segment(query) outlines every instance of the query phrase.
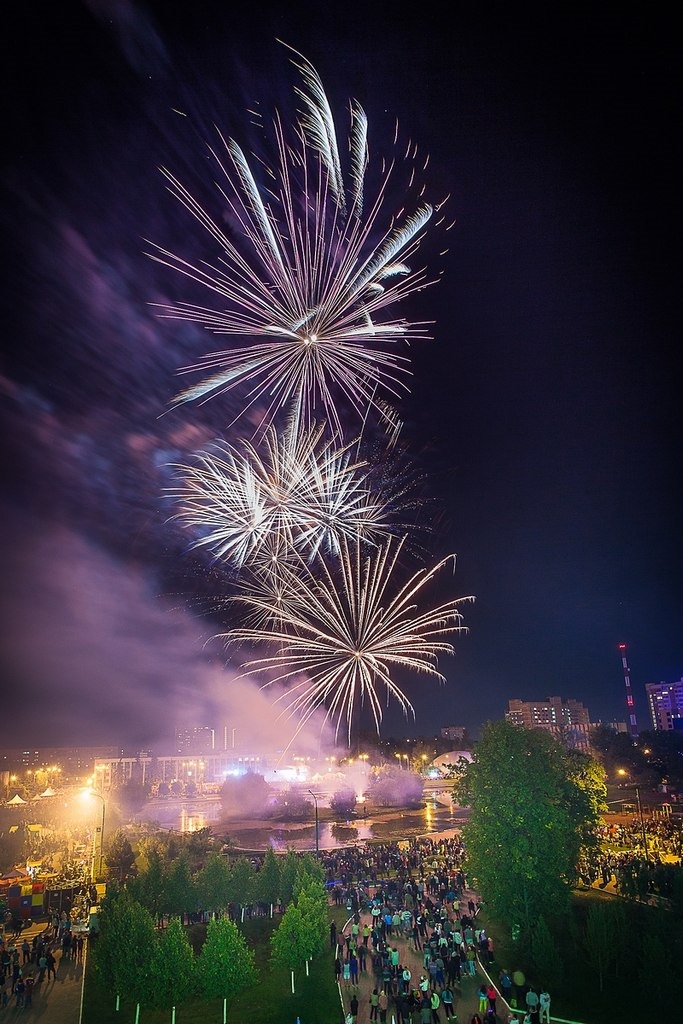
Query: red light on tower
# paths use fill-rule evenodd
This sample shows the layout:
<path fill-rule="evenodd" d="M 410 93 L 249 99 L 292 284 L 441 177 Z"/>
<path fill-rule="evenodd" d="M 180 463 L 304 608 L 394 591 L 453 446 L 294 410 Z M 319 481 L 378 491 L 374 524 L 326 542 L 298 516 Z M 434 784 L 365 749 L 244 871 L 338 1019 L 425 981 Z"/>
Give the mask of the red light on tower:
<path fill-rule="evenodd" d="M 629 724 L 630 734 L 633 739 L 638 738 L 638 732 L 634 707 L 634 701 L 632 696 L 630 678 L 630 672 L 627 661 L 626 653 L 627 647 L 623 643 L 618 645 L 618 648 L 621 653 L 621 657 L 626 691 L 626 702 L 629 713 Z"/>

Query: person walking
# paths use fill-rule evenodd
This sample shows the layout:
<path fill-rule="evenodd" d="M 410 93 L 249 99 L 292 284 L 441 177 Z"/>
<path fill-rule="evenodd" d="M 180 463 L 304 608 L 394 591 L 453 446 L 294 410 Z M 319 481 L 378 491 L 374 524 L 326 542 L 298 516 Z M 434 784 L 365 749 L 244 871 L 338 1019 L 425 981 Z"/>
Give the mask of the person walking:
<path fill-rule="evenodd" d="M 439 1009 L 441 1002 L 440 996 L 436 990 L 431 991 L 430 1002 L 432 1024 L 440 1024 Z"/>
<path fill-rule="evenodd" d="M 455 1016 L 453 1008 L 454 1004 L 454 996 L 452 988 L 447 983 L 441 991 L 441 1001 L 443 1005 L 446 1018 L 446 1024 Z"/>
<path fill-rule="evenodd" d="M 493 1014 L 495 1019 L 496 1014 L 496 1001 L 498 993 L 493 983 L 489 983 L 486 990 L 488 1005 L 488 1012 Z"/>
<path fill-rule="evenodd" d="M 550 1024 L 550 1009 L 551 997 L 546 988 L 544 987 L 539 996 L 539 1019 L 542 1024 Z"/>
<path fill-rule="evenodd" d="M 503 968 L 499 974 L 499 982 L 501 990 L 501 995 L 508 1005 L 510 1005 L 512 997 L 512 978 L 507 968 Z"/>
<path fill-rule="evenodd" d="M 379 995 L 378 1005 L 379 1009 L 379 1018 L 380 1024 L 386 1024 L 388 1005 L 388 996 L 386 990 L 383 988 Z"/>
<path fill-rule="evenodd" d="M 370 1021 L 375 1021 L 378 1019 L 379 1011 L 379 993 L 376 987 L 371 994 L 369 1002 L 370 1002 Z"/>

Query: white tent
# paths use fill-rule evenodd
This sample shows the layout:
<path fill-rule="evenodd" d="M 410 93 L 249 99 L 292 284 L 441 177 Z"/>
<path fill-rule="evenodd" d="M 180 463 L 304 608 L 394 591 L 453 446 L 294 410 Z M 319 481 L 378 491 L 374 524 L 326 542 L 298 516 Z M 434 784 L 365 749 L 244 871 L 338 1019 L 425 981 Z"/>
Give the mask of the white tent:
<path fill-rule="evenodd" d="M 21 798 L 19 794 L 15 794 L 15 795 L 12 799 L 8 801 L 8 805 L 16 806 L 18 805 L 22 805 L 27 802 Z"/>
<path fill-rule="evenodd" d="M 39 794 L 39 798 L 45 798 L 52 797 L 56 795 L 56 791 L 52 789 L 49 785 L 46 790 Z"/>

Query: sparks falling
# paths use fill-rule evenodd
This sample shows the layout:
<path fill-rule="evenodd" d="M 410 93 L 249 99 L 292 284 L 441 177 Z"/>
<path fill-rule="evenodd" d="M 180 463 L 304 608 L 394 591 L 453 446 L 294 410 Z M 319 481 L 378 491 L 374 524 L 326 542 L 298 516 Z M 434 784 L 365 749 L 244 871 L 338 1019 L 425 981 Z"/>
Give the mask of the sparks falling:
<path fill-rule="evenodd" d="M 440 221 L 439 206 L 423 200 L 413 145 L 403 154 L 411 175 L 399 214 L 387 213 L 399 162 L 395 156 L 384 165 L 373 195 L 367 200 L 368 122 L 362 107 L 351 100 L 347 166 L 342 165 L 331 108 L 316 70 L 303 56 L 290 50 L 302 82 L 295 91 L 301 107 L 289 134 L 278 115 L 273 122 L 276 158 L 271 165 L 249 158 L 235 140 L 219 133 L 219 145 L 208 148 L 217 172 L 218 210 L 210 213 L 169 170 L 163 169 L 170 191 L 203 229 L 210 253 L 197 265 L 154 244 L 151 257 L 205 287 L 214 297 L 214 306 L 183 304 L 160 306 L 162 316 L 187 320 L 244 342 L 210 354 L 184 372 L 204 371 L 204 377 L 177 396 L 176 405 L 206 400 L 235 391 L 244 416 L 250 409 L 258 422 L 253 438 L 221 440 L 182 467 L 173 494 L 180 507 L 175 517 L 196 536 L 191 545 L 208 549 L 227 570 L 238 594 L 226 598 L 232 620 L 244 615 L 222 635 L 231 652 L 251 645 L 259 655 L 242 665 L 244 674 L 264 674 L 265 685 L 285 684 L 283 716 L 297 720 L 296 733 L 321 709 L 339 732 L 345 721 L 349 741 L 359 708 L 367 703 L 379 733 L 384 703 L 394 699 L 407 716 L 415 711 L 393 674 L 407 669 L 443 681 L 437 659 L 454 651 L 448 637 L 465 631 L 459 607 L 468 597 L 428 605 L 425 589 L 455 556 L 411 574 L 404 564 L 412 533 L 402 517 L 412 502 L 385 454 L 397 444 L 400 425 L 391 402 L 407 389 L 410 362 L 398 345 L 428 337 L 427 324 L 389 315 L 388 310 L 435 281 L 424 268 L 410 269 L 427 229 Z M 385 451 L 368 462 L 360 457 L 361 440 L 371 415 L 383 427 Z M 346 433 L 354 417 L 362 426 Z"/>
<path fill-rule="evenodd" d="M 235 140 L 219 134 L 218 145 L 208 147 L 219 177 L 216 183 L 218 208 L 213 214 L 167 169 L 162 168 L 170 191 L 206 232 L 208 248 L 216 254 L 195 265 L 155 244 L 149 256 L 206 287 L 216 299 L 214 306 L 184 304 L 160 306 L 161 316 L 193 321 L 218 334 L 249 337 L 248 343 L 208 354 L 183 372 L 214 371 L 178 394 L 177 403 L 208 399 L 241 387 L 245 410 L 257 402 L 267 425 L 281 409 L 293 409 L 303 424 L 325 417 L 341 432 L 340 399 L 363 419 L 371 406 L 382 416 L 381 394 L 395 398 L 408 388 L 409 360 L 397 345 L 428 336 L 426 323 L 386 317 L 386 311 L 414 292 L 434 282 L 422 268 L 411 270 L 409 265 L 441 204 L 426 203 L 415 183 L 409 192 L 416 198 L 413 212 L 387 213 L 389 188 L 396 166 L 395 157 L 387 164 L 371 202 L 365 194 L 365 175 L 368 164 L 367 117 L 356 100 L 350 102 L 349 159 L 345 181 L 331 109 L 317 71 L 298 53 L 292 61 L 304 83 L 296 92 L 302 107 L 291 139 L 277 116 L 274 121 L 276 160 L 271 168 L 250 160 Z M 413 147 L 406 159 L 415 160 Z"/>
<path fill-rule="evenodd" d="M 376 727 L 380 731 L 383 703 L 394 698 L 406 715 L 415 713 L 411 703 L 392 677 L 392 671 L 403 667 L 445 681 L 437 666 L 439 655 L 454 653 L 446 637 L 465 631 L 459 606 L 472 598 L 457 598 L 419 612 L 417 606 L 427 585 L 453 560 L 452 556 L 414 574 L 401 584 L 399 557 L 404 542 L 389 540 L 376 550 L 364 555 L 359 544 L 342 543 L 341 557 L 332 568 L 322 561 L 313 568 L 301 561 L 295 571 L 286 566 L 282 571 L 288 587 L 288 601 L 274 613 L 270 600 L 253 593 L 237 599 L 271 623 L 261 628 L 236 627 L 223 636 L 229 645 L 244 641 L 257 646 L 276 645 L 277 653 L 248 661 L 244 671 L 269 675 L 267 685 L 285 682 L 291 685 L 281 700 L 288 716 L 296 716 L 300 728 L 321 706 L 335 723 L 337 734 L 345 718 L 349 743 L 355 709 L 365 701 L 369 703 Z"/>

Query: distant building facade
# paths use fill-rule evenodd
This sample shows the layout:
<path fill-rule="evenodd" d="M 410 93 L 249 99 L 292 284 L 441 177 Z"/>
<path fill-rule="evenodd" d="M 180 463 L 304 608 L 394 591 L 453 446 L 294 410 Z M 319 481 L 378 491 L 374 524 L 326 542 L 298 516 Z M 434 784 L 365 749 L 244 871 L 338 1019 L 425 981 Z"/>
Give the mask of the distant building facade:
<path fill-rule="evenodd" d="M 0 770 L 20 773 L 45 771 L 52 774 L 54 770 L 51 766 L 58 766 L 64 777 L 72 779 L 92 775 L 95 761 L 99 758 L 113 758 L 120 754 L 120 748 L 110 745 L 58 747 L 37 746 L 0 750 Z"/>
<path fill-rule="evenodd" d="M 459 725 L 451 725 L 440 728 L 440 734 L 441 738 L 456 741 L 462 740 L 466 732 L 466 727 Z"/>
<path fill-rule="evenodd" d="M 175 730 L 175 746 L 177 755 L 197 755 L 213 753 L 216 748 L 216 741 L 215 730 L 207 726 L 192 726 Z"/>
<path fill-rule="evenodd" d="M 658 731 L 667 731 L 683 728 L 683 677 L 679 681 L 670 683 L 646 683 L 645 687 L 653 730 Z"/>
<path fill-rule="evenodd" d="M 544 700 L 528 701 L 517 699 L 509 699 L 506 719 L 514 724 L 530 729 L 542 729 L 548 732 L 570 749 L 588 750 L 590 746 L 590 732 L 594 727 L 590 720 L 589 712 L 581 702 L 552 695 Z"/>

